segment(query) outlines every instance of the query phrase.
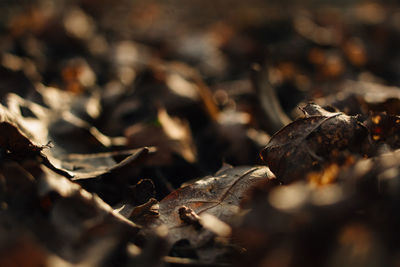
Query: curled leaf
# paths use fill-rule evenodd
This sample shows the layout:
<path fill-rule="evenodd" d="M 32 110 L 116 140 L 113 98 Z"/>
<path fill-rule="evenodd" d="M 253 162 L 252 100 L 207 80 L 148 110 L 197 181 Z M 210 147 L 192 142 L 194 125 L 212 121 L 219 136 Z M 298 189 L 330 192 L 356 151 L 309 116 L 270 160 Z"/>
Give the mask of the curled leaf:
<path fill-rule="evenodd" d="M 356 152 L 361 153 L 363 148 L 363 143 L 367 140 L 368 132 L 365 126 L 359 122 L 355 116 L 349 116 L 342 113 L 335 113 L 329 112 L 314 104 L 308 104 L 304 109 L 306 116 L 291 123 L 275 134 L 261 153 L 263 159 L 279 179 L 286 183 L 303 178 L 306 173 L 317 170 L 324 164 L 338 156 L 339 152 L 348 149 Z"/>

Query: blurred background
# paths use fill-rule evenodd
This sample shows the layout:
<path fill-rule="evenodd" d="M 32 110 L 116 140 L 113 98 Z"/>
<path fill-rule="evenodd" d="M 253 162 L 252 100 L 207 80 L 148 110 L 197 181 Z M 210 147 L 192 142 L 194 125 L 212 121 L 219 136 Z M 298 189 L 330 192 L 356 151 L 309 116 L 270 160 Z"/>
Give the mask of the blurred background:
<path fill-rule="evenodd" d="M 12 1 L 2 0 L 0 12 L 0 98 L 11 92 L 34 101 L 34 92 L 38 85 L 54 87 L 74 96 L 90 96 L 98 101 L 97 109 L 86 110 L 84 119 L 103 133 L 112 137 L 123 136 L 129 140 L 128 147 L 133 148 L 155 145 L 165 152 L 156 160 L 158 165 L 172 167 L 161 172 L 167 177 L 195 177 L 217 170 L 224 161 L 233 165 L 261 164 L 258 153 L 277 129 L 271 126 L 269 118 L 280 114 L 268 114 L 260 100 L 262 93 L 255 89 L 250 77 L 252 67 L 256 62 L 264 71 L 262 75 L 290 120 L 299 115 L 298 105 L 341 92 L 349 80 L 398 86 L 400 82 L 400 8 L 395 1 L 266 1 L 258 0 L 244 1 L 228 0 L 201 1 L 103 0 L 58 0 Z M 171 125 L 170 116 L 179 120 Z M 78 150 L 70 152 L 90 152 Z"/>
<path fill-rule="evenodd" d="M 214 173 L 226 163 L 234 166 L 265 165 L 259 154 L 275 132 L 303 113 L 297 108 L 310 101 L 324 106 L 331 105 L 350 115 L 360 115 L 351 122 L 360 127 L 363 120 L 372 130 L 368 139 L 376 148 L 376 155 L 400 148 L 399 121 L 400 107 L 400 6 L 397 1 L 271 0 L 181 0 L 0 0 L 0 103 L 0 119 L 5 120 L 9 112 L 32 142 L 38 143 L 50 162 L 63 170 L 88 176 L 77 181 L 85 190 L 95 193 L 111 206 L 130 205 L 151 214 L 154 197 L 161 201 L 166 195 L 178 199 L 193 198 L 193 203 L 203 198 L 221 194 L 220 202 L 230 195 L 246 205 L 232 226 L 235 233 L 232 243 L 218 237 L 198 246 L 185 239 L 177 241 L 168 255 L 183 258 L 182 267 L 188 258 L 197 259 L 197 253 L 204 249 L 206 257 L 230 252 L 210 266 L 227 266 L 225 262 L 235 263 L 239 266 L 369 266 L 400 266 L 399 230 L 399 151 L 382 158 L 361 159 L 367 155 L 346 152 L 330 159 L 313 155 L 312 172 L 294 174 L 304 180 L 281 187 L 280 180 L 268 180 L 239 195 L 230 192 L 238 181 L 246 181 L 250 173 L 233 172 L 237 180 L 222 194 L 218 183 L 203 187 L 182 197 L 181 185 Z M 150 237 L 142 252 L 135 246 L 127 246 L 128 238 L 140 243 L 142 238 L 132 234 L 103 219 L 108 218 L 103 210 L 89 205 L 87 200 L 53 190 L 53 181 L 42 183 L 35 167 L 44 163 L 19 150 L 15 159 L 8 149 L 0 148 L 1 164 L 0 193 L 0 261 L 27 260 L 28 266 L 39 266 L 35 255 L 44 262 L 51 255 L 32 248 L 43 246 L 73 264 L 92 266 L 109 257 L 125 264 L 110 264 L 114 266 L 160 266 L 165 237 Z M 1 142 L 14 147 L 21 145 L 13 132 L 0 133 Z M 337 139 L 346 141 L 339 129 L 334 136 L 325 136 L 314 129 L 311 141 Z M 281 157 L 286 157 L 311 135 L 307 133 L 303 140 L 278 141 L 278 145 L 296 147 Z M 229 202 L 225 209 L 240 210 Z M 189 266 L 203 266 L 200 262 L 189 262 Z M 371 112 L 387 112 L 371 118 Z M 25 231 L 36 239 L 25 239 Z M 22 245 L 13 242 L 22 236 Z"/>
<path fill-rule="evenodd" d="M 98 85 L 103 86 L 112 79 L 100 68 L 115 56 L 114 60 L 146 63 L 149 57 L 182 61 L 199 70 L 205 80 L 213 85 L 228 80 L 239 80 L 247 77 L 247 71 L 253 62 L 265 63 L 271 74 L 271 81 L 279 87 L 284 83 L 292 83 L 293 90 L 317 93 L 322 84 L 335 79 L 356 78 L 362 74 L 391 83 L 398 83 L 397 46 L 400 17 L 399 9 L 394 1 L 265 1 L 257 0 L 245 1 L 179 1 L 123 1 L 93 0 L 70 1 L 58 0 L 12 1 L 2 0 L 1 4 L 1 52 L 33 59 L 44 83 L 65 87 L 65 79 L 60 70 L 69 58 L 82 57 L 93 71 Z"/>

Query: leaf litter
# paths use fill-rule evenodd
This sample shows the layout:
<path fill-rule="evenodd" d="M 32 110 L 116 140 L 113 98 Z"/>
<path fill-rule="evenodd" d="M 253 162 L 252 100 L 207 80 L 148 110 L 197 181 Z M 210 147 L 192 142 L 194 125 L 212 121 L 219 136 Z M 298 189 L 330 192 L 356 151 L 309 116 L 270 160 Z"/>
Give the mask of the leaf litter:
<path fill-rule="evenodd" d="M 1 19 L 0 102 L 0 266 L 366 266 L 396 266 L 399 260 L 398 208 L 399 198 L 399 124 L 398 51 L 398 13 L 388 5 L 379 1 L 346 5 L 314 6 L 285 5 L 252 0 L 251 4 L 234 1 L 226 13 L 222 1 L 180 3 L 180 7 L 159 1 L 123 1 L 110 5 L 103 1 L 33 1 L 29 3 L 5 3 Z"/>

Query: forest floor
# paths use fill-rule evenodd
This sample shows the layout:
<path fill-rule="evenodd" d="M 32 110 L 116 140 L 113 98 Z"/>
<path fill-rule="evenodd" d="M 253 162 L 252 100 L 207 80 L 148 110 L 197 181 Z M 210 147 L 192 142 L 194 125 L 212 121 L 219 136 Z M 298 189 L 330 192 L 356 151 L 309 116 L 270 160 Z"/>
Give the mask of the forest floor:
<path fill-rule="evenodd" d="M 328 5 L 328 1 L 230 1 L 63 0 L 5 1 L 0 4 L 0 266 L 267 266 L 291 267 L 300 266 L 400 266 L 400 260 L 400 115 L 400 7 L 390 1 L 356 1 Z"/>

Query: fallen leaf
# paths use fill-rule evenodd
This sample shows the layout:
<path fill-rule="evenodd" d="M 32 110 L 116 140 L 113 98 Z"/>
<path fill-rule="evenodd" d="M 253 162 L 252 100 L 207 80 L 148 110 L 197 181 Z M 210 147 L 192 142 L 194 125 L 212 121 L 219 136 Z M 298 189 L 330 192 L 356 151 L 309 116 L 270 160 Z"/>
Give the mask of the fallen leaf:
<path fill-rule="evenodd" d="M 277 178 L 285 183 L 289 183 L 296 180 L 303 179 L 306 173 L 320 169 L 322 165 L 334 159 L 340 151 L 349 150 L 358 153 L 362 153 L 363 143 L 367 141 L 368 132 L 365 126 L 359 122 L 355 116 L 348 116 L 342 113 L 335 113 L 329 112 L 314 104 L 308 104 L 303 109 L 306 114 L 305 118 L 300 118 L 286 126 L 275 134 L 261 153 L 262 158 L 275 174 Z"/>
<path fill-rule="evenodd" d="M 38 156 L 42 150 L 43 150 L 44 146 L 30 140 L 27 135 L 25 131 L 21 131 L 21 125 L 17 119 L 7 108 L 0 104 L 0 127 L 2 134 L 0 138 L 0 146 L 2 150 L 2 153 L 15 158 L 27 158 L 31 156 Z"/>
<path fill-rule="evenodd" d="M 73 175 L 73 180 L 78 180 L 94 178 L 98 178 L 102 176 L 112 175 L 118 172 L 121 173 L 124 169 L 132 167 L 132 165 L 143 160 L 150 154 L 155 152 L 156 148 L 141 148 L 121 151 L 90 154 L 69 154 L 66 156 L 61 158 L 60 163 L 62 168 Z"/>
<path fill-rule="evenodd" d="M 159 216 L 148 227 L 151 229 L 161 224 L 165 224 L 169 228 L 168 241 L 172 244 L 183 239 L 188 240 L 193 247 L 200 247 L 211 240 L 216 234 L 208 230 L 213 227 L 209 225 L 203 228 L 200 218 L 205 214 L 216 217 L 215 224 L 222 230 L 219 232 L 227 233 L 228 230 L 217 221 L 229 223 L 238 212 L 241 199 L 245 198 L 244 194 L 253 186 L 259 182 L 265 180 L 271 180 L 275 178 L 271 171 L 266 167 L 255 167 L 244 166 L 233 168 L 225 168 L 216 173 L 215 176 L 205 177 L 191 184 L 185 186 L 173 192 L 163 199 L 159 204 Z M 205 253 L 204 256 L 213 254 L 209 254 Z"/>
<path fill-rule="evenodd" d="M 74 102 L 79 104 L 79 99 L 74 100 L 67 94 L 59 92 L 60 90 L 53 88 L 43 87 L 38 91 L 45 102 L 50 101 L 56 102 L 46 107 L 13 94 L 7 95 L 7 107 L 9 111 L 18 122 L 20 126 L 29 137 L 39 143 L 46 144 L 50 141 L 54 144 L 54 148 L 50 153 L 56 157 L 70 153 L 81 153 L 99 151 L 99 148 L 104 147 L 117 146 L 125 143 L 125 139 L 121 137 L 109 137 L 103 134 L 95 127 L 85 120 L 77 116 L 83 116 L 92 112 L 86 111 L 80 111 L 74 108 Z M 61 102 L 64 97 L 69 104 L 56 105 Z M 22 114 L 22 110 L 29 111 L 29 114 Z M 87 105 L 83 105 L 84 110 L 88 109 Z"/>
<path fill-rule="evenodd" d="M 7 99 L 8 108 L 2 107 L 2 118 L 7 122 L 3 124 L 5 134 L 0 139 L 0 145 L 6 150 L 11 151 L 10 156 L 17 157 L 18 155 L 26 157 L 34 152 L 40 156 L 46 165 L 64 176 L 77 180 L 100 177 L 115 173 L 121 174 L 126 167 L 143 160 L 149 154 L 155 151 L 154 148 L 142 148 L 112 152 L 92 153 L 99 150 L 99 147 L 107 147 L 120 144 L 117 138 L 105 136 L 92 126 L 69 111 L 74 102 L 79 101 L 70 95 L 55 88 L 45 87 L 41 89 L 44 103 L 48 103 L 50 95 L 55 97 L 48 108 L 10 93 Z M 69 105 L 56 105 L 62 98 L 66 98 Z M 31 116 L 25 116 L 21 113 L 23 108 L 31 112 Z M 51 143 L 52 149 L 43 149 L 50 147 L 45 145 Z M 90 154 L 78 153 L 92 151 Z M 74 113 L 81 114 L 76 109 Z"/>

